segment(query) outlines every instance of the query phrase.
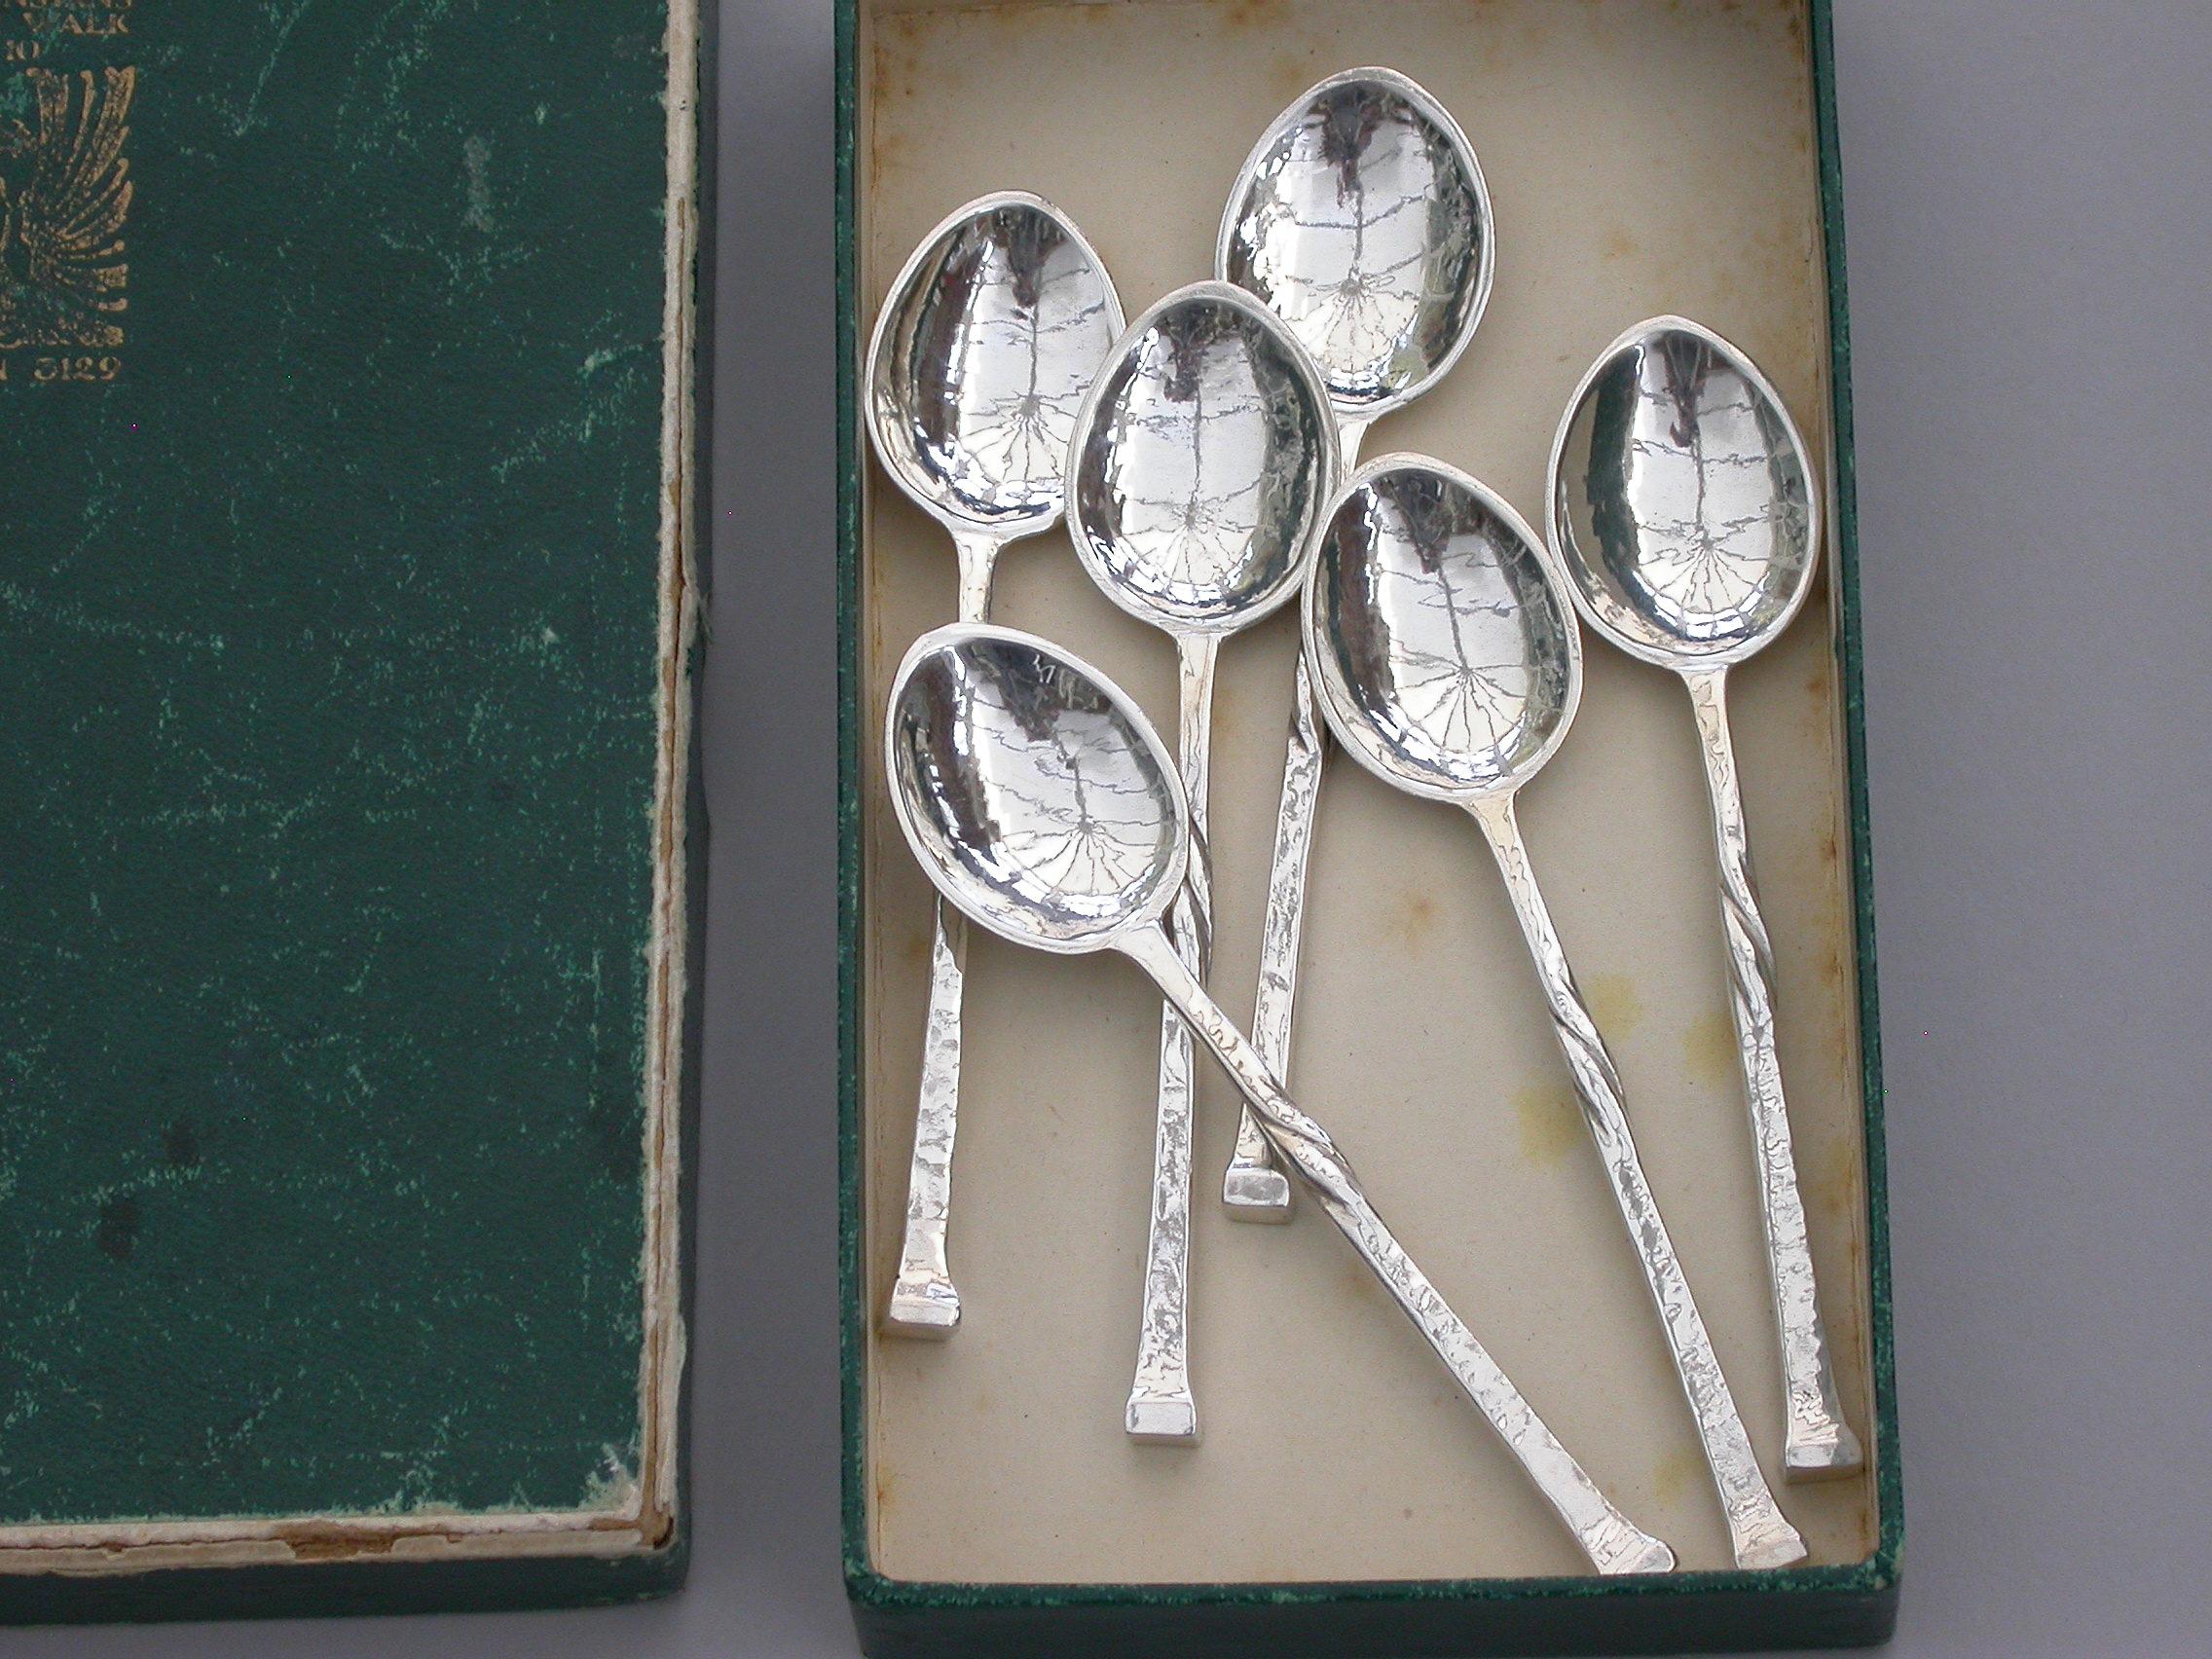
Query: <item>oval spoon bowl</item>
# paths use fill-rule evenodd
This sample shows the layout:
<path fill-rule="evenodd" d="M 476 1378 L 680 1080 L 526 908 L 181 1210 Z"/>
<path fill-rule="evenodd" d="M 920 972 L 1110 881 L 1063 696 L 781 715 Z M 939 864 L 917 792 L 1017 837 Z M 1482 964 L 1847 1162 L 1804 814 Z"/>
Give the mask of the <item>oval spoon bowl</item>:
<path fill-rule="evenodd" d="M 1018 191 L 981 197 L 952 213 L 925 238 L 895 280 L 870 343 L 864 410 L 877 453 L 900 489 L 951 529 L 989 527 L 1009 537 L 1047 530 L 1061 514 L 1064 461 L 1077 411 L 1124 322 L 1118 297 L 1099 256 L 1068 218 L 1045 199 Z"/>
<path fill-rule="evenodd" d="M 1185 877 L 1184 801 L 1172 759 L 1140 713 L 1095 669 L 1024 635 L 954 626 L 925 633 L 902 662 L 890 698 L 885 739 L 895 815 L 920 862 L 942 874 L 942 891 L 968 916 L 1013 941 L 1070 955 L 1102 948 L 1124 933 L 1159 919 Z"/>
<path fill-rule="evenodd" d="M 1313 532 L 1333 481 L 1334 419 L 1318 371 L 1286 326 L 1248 294 L 1223 282 L 1201 282 L 1174 291 L 1140 316 L 1117 344 L 1076 419 L 1065 486 L 1071 535 L 1096 584 L 1126 611 L 1171 632 L 1226 632 L 1245 627 L 1286 602 L 1304 579 Z"/>
<path fill-rule="evenodd" d="M 1334 75 L 1304 92 L 1272 122 L 1246 160 L 1229 199 L 1217 237 L 1216 275 L 1253 293 L 1280 316 L 1319 365 L 1335 404 L 1346 418 L 1368 422 L 1418 396 L 1462 353 L 1489 300 L 1494 265 L 1493 219 L 1486 181 L 1465 134 L 1441 103 L 1412 79 L 1387 69 L 1368 66 Z"/>
<path fill-rule="evenodd" d="M 1512 790 L 1542 766 L 1564 738 L 1579 700 L 1581 672 L 1578 632 L 1541 543 L 1503 498 L 1468 475 L 1426 458 L 1401 454 L 1382 457 L 1354 473 L 1333 502 L 1321 536 L 1306 610 L 1307 643 L 1322 706 L 1338 735 L 1364 766 L 1399 788 L 1431 798 L 1464 802 Z"/>
<path fill-rule="evenodd" d="M 1782 630 L 1804 603 L 1817 562 L 1820 523 L 1805 443 L 1776 390 L 1746 355 L 1714 332 L 1679 316 L 1661 316 L 1637 325 L 1610 344 L 1578 386 L 1556 435 L 1549 473 L 1548 518 L 1554 543 L 1583 614 L 1600 633 L 1640 659 L 1670 667 L 1728 664 L 1750 655 Z"/>

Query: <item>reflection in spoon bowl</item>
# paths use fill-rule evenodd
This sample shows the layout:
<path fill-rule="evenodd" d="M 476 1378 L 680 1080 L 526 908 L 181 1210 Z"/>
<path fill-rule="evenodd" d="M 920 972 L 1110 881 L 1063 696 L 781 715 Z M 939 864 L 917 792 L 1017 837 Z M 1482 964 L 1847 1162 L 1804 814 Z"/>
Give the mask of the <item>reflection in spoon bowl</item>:
<path fill-rule="evenodd" d="M 1747 655 L 1786 624 L 1805 599 L 1817 553 L 1817 515 L 1802 440 L 1777 395 L 1753 367 L 1724 341 L 1685 319 L 1662 316 L 1616 340 L 1583 382 L 1558 437 L 1552 518 L 1555 542 L 1595 627 L 1633 653 L 1673 667 L 1686 658 L 1717 663 Z"/>
<path fill-rule="evenodd" d="M 1221 224 L 1216 269 L 1229 280 L 1255 293 L 1283 318 L 1320 367 L 1343 416 L 1365 423 L 1410 399 L 1447 369 L 1464 348 L 1489 298 L 1494 256 L 1486 182 L 1465 135 L 1440 103 L 1412 80 L 1384 68 L 1350 70 L 1319 83 L 1276 119 L 1247 160 Z"/>
<path fill-rule="evenodd" d="M 1571 617 L 1543 570 L 1542 555 L 1503 503 L 1427 466 L 1391 466 L 1386 457 L 1341 498 L 1323 533 L 1310 602 L 1326 620 L 1317 665 L 1324 695 L 1357 710 L 1370 740 L 1361 753 L 1387 767 L 1393 781 L 1416 793 L 1453 800 L 1509 786 L 1540 767 L 1565 732 L 1579 693 L 1579 651 Z"/>
<path fill-rule="evenodd" d="M 1059 517 L 1061 471 L 1077 410 L 1123 323 L 1119 304 L 1103 266 L 1072 223 L 1041 198 L 1010 192 L 972 203 L 939 227 L 915 253 L 895 286 L 871 353 L 866 411 L 879 453 L 891 474 L 919 503 L 951 525 L 994 526 L 1033 535 Z"/>
<path fill-rule="evenodd" d="M 895 803 L 907 833 L 927 844 L 926 861 L 943 871 L 962 909 L 1008 937 L 1058 952 L 1096 948 L 1132 918 L 1159 909 L 1182 879 L 1185 850 L 1177 831 L 1178 796 L 1157 739 L 1089 679 L 1021 636 L 999 630 L 912 659 L 890 710 L 888 748 Z"/>
<path fill-rule="evenodd" d="M 1136 321 L 1106 365 L 1078 425 L 1079 441 L 1069 459 L 1070 528 L 1079 553 L 1103 590 L 1132 613 L 1171 631 L 1241 629 L 1289 598 L 1302 578 L 1310 530 L 1328 489 L 1333 444 L 1328 401 L 1309 364 L 1274 318 L 1241 290 L 1209 281 L 1176 291 Z"/>

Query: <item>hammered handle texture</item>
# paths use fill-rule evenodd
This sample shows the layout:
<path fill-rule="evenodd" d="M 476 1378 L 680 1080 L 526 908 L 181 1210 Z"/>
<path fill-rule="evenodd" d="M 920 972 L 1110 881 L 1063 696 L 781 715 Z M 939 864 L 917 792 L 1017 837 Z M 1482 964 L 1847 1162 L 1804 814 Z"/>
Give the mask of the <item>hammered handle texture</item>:
<path fill-rule="evenodd" d="M 1616 1069 L 1579 991 L 1520 837 L 1510 794 L 1491 797 L 1469 807 L 1492 847 L 1542 981 L 1553 1027 L 1657 1307 L 1724 1511 L 1739 1567 L 1779 1567 L 1805 1559 L 1804 1542 L 1779 1509 L 1761 1470 L 1633 1143 Z"/>
<path fill-rule="evenodd" d="M 1242 1090 L 1279 1157 L 1309 1183 L 1320 1206 L 1346 1235 L 1502 1439 L 1601 1573 L 1662 1572 L 1674 1567 L 1674 1554 L 1664 1542 L 1641 1530 L 1615 1508 L 1558 1440 L 1397 1241 L 1362 1191 L 1351 1167 L 1319 1124 L 1299 1111 L 1272 1077 L 1259 1053 L 1202 990 L 1161 932 L 1154 928 L 1124 943 L 1123 948 L 1145 968 Z"/>
<path fill-rule="evenodd" d="M 1862 1449 L 1841 1411 L 1819 1304 L 1805 1207 L 1797 1177 L 1776 1038 L 1776 986 L 1773 949 L 1754 890 L 1746 818 L 1729 727 L 1724 668 L 1685 673 L 1706 770 L 1719 866 L 1723 930 L 1728 957 L 1732 1008 L 1758 1167 L 1761 1214 L 1776 1309 L 1786 1398 L 1785 1478 L 1805 1480 L 1844 1476 L 1862 1465 Z"/>
<path fill-rule="evenodd" d="M 886 1333 L 923 1339 L 947 1339 L 959 1325 L 962 1305 L 949 1269 L 947 1235 L 958 1111 L 967 931 L 965 919 L 940 898 L 937 903 L 923 1061 L 907 1189 L 907 1204 L 900 1266 L 882 1323 Z M 955 536 L 959 565 L 959 620 L 987 622 L 992 573 L 1002 543 L 994 536 L 975 532 Z"/>

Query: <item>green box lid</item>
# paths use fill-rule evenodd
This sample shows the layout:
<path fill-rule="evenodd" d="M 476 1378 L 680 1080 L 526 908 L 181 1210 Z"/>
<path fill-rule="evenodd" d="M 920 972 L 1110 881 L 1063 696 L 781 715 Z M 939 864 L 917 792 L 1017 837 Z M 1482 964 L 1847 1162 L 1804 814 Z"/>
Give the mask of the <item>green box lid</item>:
<path fill-rule="evenodd" d="M 608 1598 L 670 1581 L 679 1563 L 680 1150 L 695 805 L 686 833 L 691 629 L 699 599 L 688 552 L 696 14 L 691 0 L 447 8 L 92 3 L 0 14 L 0 1616 Z M 211 1587 L 217 1566 L 257 1569 L 250 1593 Z"/>

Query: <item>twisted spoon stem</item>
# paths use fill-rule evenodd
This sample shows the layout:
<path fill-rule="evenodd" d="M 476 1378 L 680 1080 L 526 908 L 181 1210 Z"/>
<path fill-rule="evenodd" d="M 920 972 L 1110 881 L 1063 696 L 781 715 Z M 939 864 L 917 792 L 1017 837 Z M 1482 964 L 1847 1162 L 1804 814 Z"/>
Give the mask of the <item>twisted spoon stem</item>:
<path fill-rule="evenodd" d="M 1602 1574 L 1671 1570 L 1676 1559 L 1666 1543 L 1641 1530 L 1615 1508 L 1559 1441 L 1401 1246 L 1362 1192 L 1352 1168 L 1319 1124 L 1297 1109 L 1272 1077 L 1259 1054 L 1205 993 L 1161 930 L 1154 926 L 1122 941 L 1120 947 L 1154 977 L 1165 996 L 1221 1063 L 1252 1106 L 1277 1155 L 1309 1184 L 1321 1208 L 1346 1235 L 1508 1447 Z"/>
<path fill-rule="evenodd" d="M 1566 1056 L 1585 1117 L 1647 1277 L 1724 1511 L 1737 1567 L 1780 1567 L 1805 1559 L 1803 1540 L 1781 1512 L 1766 1483 L 1634 1145 L 1617 1071 L 1575 982 L 1520 834 L 1510 793 L 1476 801 L 1467 808 L 1484 831 L 1508 889 L 1528 945 L 1539 971 L 1556 1037 Z"/>
<path fill-rule="evenodd" d="M 1795 1480 L 1847 1475 L 1863 1461 L 1860 1444 L 1845 1420 L 1838 1401 L 1829 1347 L 1820 1313 L 1806 1214 L 1797 1176 L 1776 1039 L 1776 986 L 1773 949 L 1753 886 L 1748 829 L 1728 720 L 1725 667 L 1683 673 L 1698 726 L 1719 862 L 1722 920 L 1728 959 L 1732 1007 L 1757 1161 L 1762 1223 L 1775 1303 L 1787 1410 L 1786 1475 Z"/>

